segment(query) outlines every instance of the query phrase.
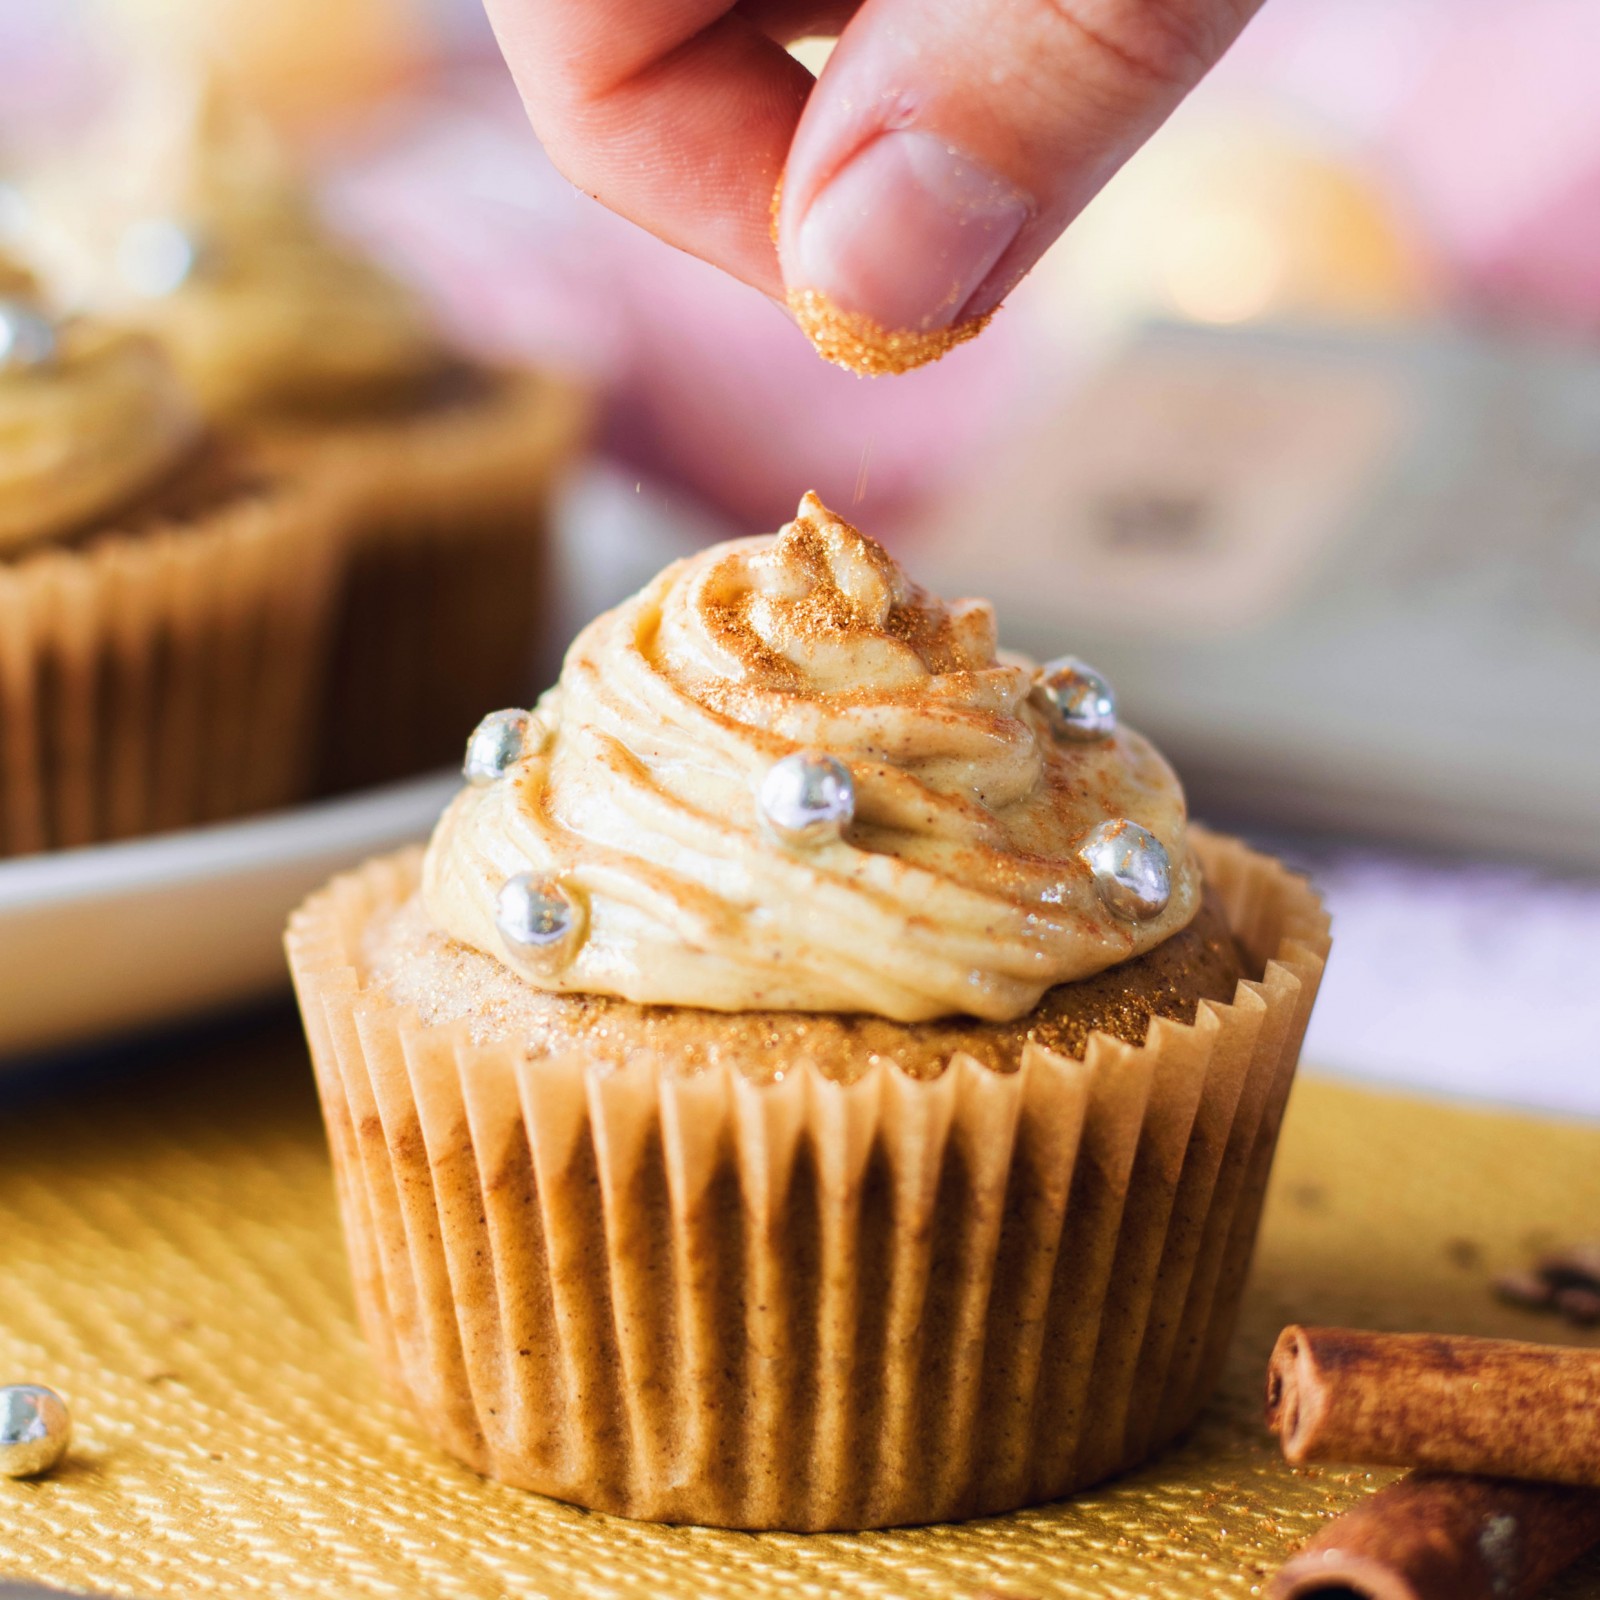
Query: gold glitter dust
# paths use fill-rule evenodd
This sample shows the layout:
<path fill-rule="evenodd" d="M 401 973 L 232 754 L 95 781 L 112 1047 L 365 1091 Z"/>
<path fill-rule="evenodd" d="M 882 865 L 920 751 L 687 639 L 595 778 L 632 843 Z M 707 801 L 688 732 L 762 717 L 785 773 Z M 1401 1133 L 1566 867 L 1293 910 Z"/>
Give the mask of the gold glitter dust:
<path fill-rule="evenodd" d="M 988 325 L 992 312 L 943 328 L 925 331 L 887 329 L 866 315 L 841 309 L 819 290 L 799 289 L 787 292 L 788 306 L 822 358 L 862 376 L 876 376 L 902 373 L 937 360 L 953 348 L 973 338 Z"/>

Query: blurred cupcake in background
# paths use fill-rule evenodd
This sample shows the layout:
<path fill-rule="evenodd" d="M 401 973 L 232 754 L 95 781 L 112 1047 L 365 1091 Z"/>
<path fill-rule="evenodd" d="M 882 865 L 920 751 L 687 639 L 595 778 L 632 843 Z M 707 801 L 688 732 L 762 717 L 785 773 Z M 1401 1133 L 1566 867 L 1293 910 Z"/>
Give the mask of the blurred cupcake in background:
<path fill-rule="evenodd" d="M 271 126 L 234 95 L 220 75 L 202 66 L 191 72 L 157 71 L 132 83 L 127 104 L 67 163 L 32 185 L 28 220 L 52 289 L 70 304 L 83 305 L 159 337 L 210 416 L 266 430 L 394 408 L 439 376 L 449 359 L 418 296 L 329 230 Z"/>
<path fill-rule="evenodd" d="M 82 845 L 231 817 L 288 803 L 306 793 L 314 750 L 314 721 L 338 567 L 328 526 L 332 505 L 310 485 L 275 472 L 240 443 L 209 427 L 157 341 L 89 318 L 56 316 L 28 271 L 0 256 L 0 857 Z"/>
<path fill-rule="evenodd" d="M 538 622 L 541 563 L 551 483 L 584 434 L 588 405 L 571 387 L 539 371 L 483 364 L 450 348 L 419 296 L 327 226 L 308 188 L 271 131 L 209 67 L 174 77 L 169 70 L 137 85 L 129 119 L 106 131 L 103 144 L 36 186 L 29 217 L 42 259 L 64 299 L 158 338 L 215 422 L 244 433 L 275 469 L 314 481 L 337 498 L 345 567 L 317 783 L 326 791 L 394 778 L 449 760 L 483 704 L 525 698 Z"/>

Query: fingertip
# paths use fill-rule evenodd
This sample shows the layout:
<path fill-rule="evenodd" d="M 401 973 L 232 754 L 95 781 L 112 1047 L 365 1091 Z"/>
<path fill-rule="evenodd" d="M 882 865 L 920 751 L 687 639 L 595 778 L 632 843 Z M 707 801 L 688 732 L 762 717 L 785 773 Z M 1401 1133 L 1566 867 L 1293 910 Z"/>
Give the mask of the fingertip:
<path fill-rule="evenodd" d="M 788 228 L 780 228 L 780 258 L 789 290 L 815 292 L 846 311 L 869 317 L 886 328 L 925 335 L 961 322 L 970 301 L 1030 218 L 1032 202 L 1016 185 L 937 134 L 917 129 L 894 129 L 872 137 L 817 192 Z"/>
<path fill-rule="evenodd" d="M 1236 34 L 1255 0 L 1170 0 L 1161 8 L 1134 0 L 867 0 L 839 40 L 801 119 L 787 164 L 777 232 L 780 260 L 790 294 L 811 292 L 884 328 L 920 335 L 960 326 L 992 310 Z"/>

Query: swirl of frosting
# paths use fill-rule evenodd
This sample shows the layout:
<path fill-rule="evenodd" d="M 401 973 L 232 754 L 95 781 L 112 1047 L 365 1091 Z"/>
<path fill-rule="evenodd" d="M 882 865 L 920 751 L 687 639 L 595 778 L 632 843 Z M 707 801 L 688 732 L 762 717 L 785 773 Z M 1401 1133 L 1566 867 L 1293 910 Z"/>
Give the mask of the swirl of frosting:
<path fill-rule="evenodd" d="M 80 530 L 102 517 L 116 514 L 175 469 L 198 443 L 202 423 L 195 405 L 157 344 L 148 338 L 74 320 L 56 328 L 54 353 L 40 361 L 0 363 L 0 549 Z M 36 309 L 23 299 L 12 302 L 30 312 Z"/>
<path fill-rule="evenodd" d="M 328 230 L 312 197 L 268 129 L 222 89 L 219 78 L 201 71 L 181 86 L 161 76 L 132 109 L 131 126 L 116 128 L 115 159 L 92 162 L 43 186 L 34 198 L 36 229 L 46 264 L 69 297 L 160 336 L 209 415 L 233 418 L 300 412 L 339 412 L 402 401 L 438 375 L 447 359 L 424 304 L 410 289 Z"/>
<path fill-rule="evenodd" d="M 669 568 L 636 597 L 591 623 L 570 648 L 559 683 L 538 705 L 520 760 L 503 780 L 463 791 L 444 814 L 425 859 L 422 900 L 436 927 L 515 968 L 538 987 L 721 1010 L 863 1011 L 906 1022 L 960 1012 L 998 1021 L 1026 1014 L 1050 986 L 1087 975 L 1151 947 L 1186 925 L 1199 906 L 1199 871 L 1186 847 L 1184 802 L 1175 776 L 1148 742 L 1126 728 L 1096 743 L 1057 744 L 1032 699 L 1033 668 L 997 655 L 994 613 L 981 601 L 944 604 L 909 581 L 884 549 L 807 497 L 779 536 L 726 543 Z M 855 817 L 841 838 L 807 848 L 784 845 L 762 823 L 756 795 L 773 762 L 795 751 L 824 751 L 848 765 L 856 791 Z M 1126 817 L 1153 831 L 1171 855 L 1172 895 L 1161 915 L 1137 924 L 1109 911 L 1078 851 L 1093 826 Z M 517 952 L 496 932 L 495 897 L 508 878 L 523 872 L 558 878 L 587 920 L 564 965 Z"/>

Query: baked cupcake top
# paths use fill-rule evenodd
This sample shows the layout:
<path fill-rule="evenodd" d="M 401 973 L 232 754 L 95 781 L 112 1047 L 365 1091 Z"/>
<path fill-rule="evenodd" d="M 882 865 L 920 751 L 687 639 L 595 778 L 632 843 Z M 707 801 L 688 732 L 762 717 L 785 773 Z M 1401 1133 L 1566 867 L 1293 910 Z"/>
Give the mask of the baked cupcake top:
<path fill-rule="evenodd" d="M 195 448 L 202 428 L 198 410 L 158 345 L 145 336 L 112 330 L 84 318 L 58 322 L 47 313 L 28 274 L 0 256 L 0 553 L 40 540 L 81 530 L 115 514 L 175 470 Z"/>
<path fill-rule="evenodd" d="M 33 206 L 49 267 L 72 298 L 160 336 L 211 416 L 234 419 L 286 413 L 338 413 L 402 403 L 445 368 L 447 357 L 426 308 L 413 292 L 327 228 L 307 188 L 268 129 L 206 74 L 178 84 L 163 80 L 134 107 L 127 127 L 117 127 L 102 158 L 40 187 Z"/>
<path fill-rule="evenodd" d="M 1041 668 L 997 651 L 995 615 L 984 601 L 942 602 L 909 581 L 886 551 L 809 496 L 778 536 L 733 541 L 671 566 L 641 593 L 593 622 L 571 646 L 559 682 L 530 713 L 487 718 L 468 748 L 469 787 L 446 810 L 424 860 L 422 898 L 432 924 L 542 988 L 725 1011 L 861 1011 L 904 1022 L 960 1013 L 998 1021 L 1026 1014 L 1047 990 L 1147 951 L 1189 923 L 1200 903 L 1200 874 L 1187 846 L 1183 795 L 1174 774 L 1145 738 L 1117 723 L 1105 684 L 1069 658 Z"/>

